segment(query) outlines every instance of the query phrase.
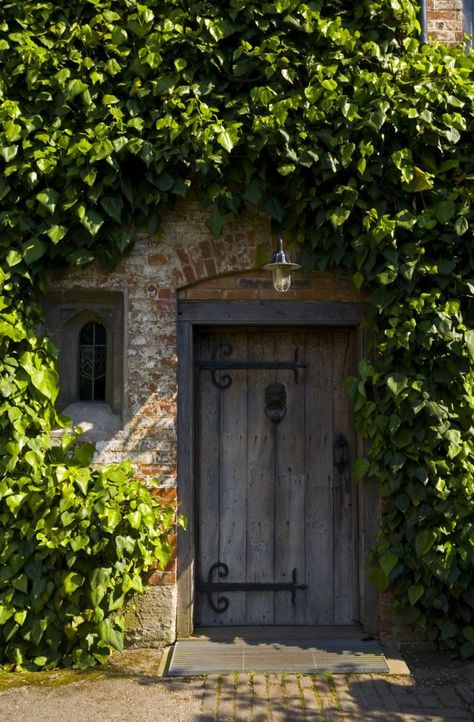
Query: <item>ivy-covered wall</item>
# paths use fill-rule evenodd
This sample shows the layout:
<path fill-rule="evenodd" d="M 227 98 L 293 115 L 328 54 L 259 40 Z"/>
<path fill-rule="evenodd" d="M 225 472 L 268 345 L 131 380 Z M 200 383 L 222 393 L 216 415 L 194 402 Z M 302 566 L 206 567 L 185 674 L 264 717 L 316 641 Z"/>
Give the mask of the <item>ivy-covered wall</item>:
<path fill-rule="evenodd" d="M 32 299 L 51 271 L 84 266 L 95 258 L 109 270 L 130 251 L 138 228 L 154 236 L 165 213 L 192 188 L 206 213 L 208 230 L 218 238 L 230 220 L 261 212 L 285 234 L 306 270 L 348 272 L 356 288 L 372 295 L 373 361 L 366 360 L 350 387 L 359 430 L 370 439 L 370 454 L 356 464 L 359 478 L 376 477 L 387 503 L 373 579 L 380 589 L 390 589 L 411 620 L 468 655 L 474 654 L 473 541 L 473 326 L 474 260 L 472 251 L 473 141 L 473 59 L 461 49 L 419 45 L 418 7 L 409 0 L 365 0 L 360 3 L 284 0 L 272 3 L 135 0 L 81 0 L 73 5 L 32 0 L 21 4 L 5 1 L 0 9 L 2 72 L 0 79 L 1 168 L 0 249 L 2 361 L 0 452 L 5 499 L 13 486 L 33 472 L 41 479 L 50 462 L 49 428 L 56 422 L 52 405 L 58 392 L 52 347 L 36 333 L 38 316 Z M 10 605 L 16 576 L 10 568 L 2 583 Z M 3 522 L 13 513 L 5 500 Z"/>

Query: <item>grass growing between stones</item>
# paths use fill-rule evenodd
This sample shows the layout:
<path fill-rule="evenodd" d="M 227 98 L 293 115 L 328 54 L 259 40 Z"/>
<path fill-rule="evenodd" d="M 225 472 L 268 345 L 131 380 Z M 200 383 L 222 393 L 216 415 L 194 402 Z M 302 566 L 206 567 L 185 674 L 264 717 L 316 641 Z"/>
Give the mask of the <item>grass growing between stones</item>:
<path fill-rule="evenodd" d="M 152 677 L 156 676 L 157 682 L 160 678 L 158 672 L 162 653 L 161 649 L 128 649 L 121 653 L 113 653 L 107 663 L 101 666 L 84 670 L 72 669 L 58 669 L 40 672 L 10 672 L 0 670 L 0 691 L 23 686 L 57 687 L 74 683 L 89 683 L 116 677 L 132 677 L 141 676 Z"/>

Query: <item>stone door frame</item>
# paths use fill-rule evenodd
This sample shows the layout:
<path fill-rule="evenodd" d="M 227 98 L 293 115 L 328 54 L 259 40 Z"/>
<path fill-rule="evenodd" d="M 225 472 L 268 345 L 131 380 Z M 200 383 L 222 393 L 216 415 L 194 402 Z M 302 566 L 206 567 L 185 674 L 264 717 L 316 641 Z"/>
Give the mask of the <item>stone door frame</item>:
<path fill-rule="evenodd" d="M 367 314 L 367 304 L 362 302 L 326 301 L 179 301 L 177 323 L 178 359 L 178 474 L 177 488 L 179 512 L 188 519 L 187 530 L 179 529 L 177 548 L 177 638 L 189 637 L 194 631 L 194 593 L 196 546 L 195 461 L 195 428 L 194 407 L 195 383 L 194 360 L 194 335 L 196 327 L 215 326 L 327 326 L 348 326 L 356 328 L 358 357 L 363 358 L 366 354 L 367 339 L 361 325 Z M 375 590 L 368 581 L 368 554 L 378 526 L 379 497 L 376 483 L 366 480 L 357 484 L 357 516 L 359 559 L 359 590 L 361 622 L 367 632 L 376 636 L 378 629 L 378 598 Z M 364 455 L 364 445 L 362 439 L 357 437 L 357 455 Z"/>

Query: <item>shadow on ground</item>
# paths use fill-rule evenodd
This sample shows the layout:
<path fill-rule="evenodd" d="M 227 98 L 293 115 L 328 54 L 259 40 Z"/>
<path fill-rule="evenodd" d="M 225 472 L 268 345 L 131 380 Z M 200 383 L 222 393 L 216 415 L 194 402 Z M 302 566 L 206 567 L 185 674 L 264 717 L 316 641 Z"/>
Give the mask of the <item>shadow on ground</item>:
<path fill-rule="evenodd" d="M 87 671 L 64 670 L 31 674 L 0 674 L 0 707 L 3 719 L 26 722 L 89 722 L 92 718 L 98 722 L 295 722 L 449 722 L 474 722 L 474 664 L 463 662 L 445 652 L 407 652 L 404 656 L 413 672 L 412 676 L 352 675 L 241 674 L 211 675 L 201 677 L 163 678 L 159 676 L 161 656 L 160 650 L 146 649 L 132 649 L 112 657 L 107 665 Z"/>

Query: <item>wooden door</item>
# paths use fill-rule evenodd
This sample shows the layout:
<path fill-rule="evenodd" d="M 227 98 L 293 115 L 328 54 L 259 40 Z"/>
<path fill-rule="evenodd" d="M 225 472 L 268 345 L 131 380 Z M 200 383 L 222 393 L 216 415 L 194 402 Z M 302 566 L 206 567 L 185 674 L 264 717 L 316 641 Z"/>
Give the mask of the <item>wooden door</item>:
<path fill-rule="evenodd" d="M 344 379 L 356 372 L 356 336 L 354 328 L 289 328 L 201 329 L 196 337 L 197 539 L 196 615 L 197 625 L 337 625 L 357 623 L 358 614 L 356 533 L 352 469 L 356 442 Z"/>

